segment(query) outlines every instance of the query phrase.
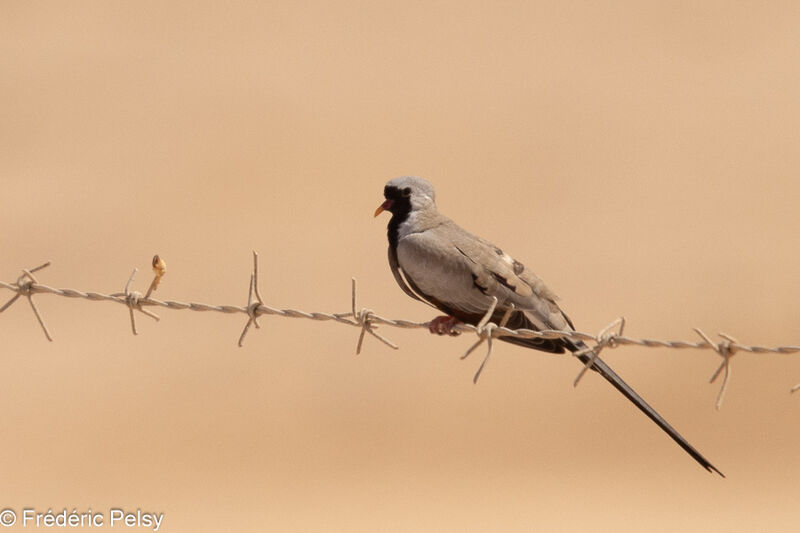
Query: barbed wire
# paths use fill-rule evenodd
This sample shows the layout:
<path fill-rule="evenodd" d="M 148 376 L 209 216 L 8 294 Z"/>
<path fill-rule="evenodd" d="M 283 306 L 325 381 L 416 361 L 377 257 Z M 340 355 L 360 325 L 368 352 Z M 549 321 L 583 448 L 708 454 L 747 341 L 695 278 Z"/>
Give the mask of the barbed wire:
<path fill-rule="evenodd" d="M 375 330 L 380 325 L 410 329 L 428 329 L 432 332 L 441 332 L 435 321 L 422 322 L 385 318 L 366 308 L 357 308 L 356 279 L 352 278 L 351 311 L 340 313 L 308 312 L 290 308 L 281 309 L 265 305 L 258 288 L 258 254 L 253 251 L 253 269 L 250 279 L 246 306 L 208 304 L 157 299 L 152 297 L 166 271 L 166 264 L 157 254 L 152 261 L 154 277 L 145 295 L 130 289 L 138 269 L 134 269 L 121 292 L 106 294 L 66 288 L 54 288 L 40 283 L 34 274 L 49 266 L 49 261 L 30 269 L 22 269 L 22 273 L 14 283 L 0 282 L 0 287 L 16 293 L 0 309 L 0 314 L 22 297 L 26 297 L 44 334 L 49 341 L 54 341 L 33 298 L 37 294 L 52 294 L 63 297 L 115 302 L 128 307 L 132 333 L 137 336 L 136 311 L 158 321 L 160 317 L 145 307 L 162 307 L 175 310 L 208 311 L 229 314 L 242 313 L 247 315 L 247 321 L 238 339 L 238 347 L 242 346 L 251 326 L 260 327 L 258 320 L 262 315 L 275 315 L 291 318 L 302 318 L 319 321 L 330 321 L 360 328 L 356 349 L 358 355 L 361 351 L 367 333 L 394 350 L 399 347 Z M 715 404 L 718 410 L 721 406 L 731 378 L 731 359 L 738 352 L 788 354 L 800 352 L 800 345 L 769 347 L 742 344 L 732 336 L 719 332 L 720 341 L 715 341 L 699 328 L 693 328 L 701 340 L 697 341 L 671 341 L 632 338 L 622 335 L 627 321 L 623 317 L 617 318 L 595 335 L 577 331 L 551 330 L 509 329 L 505 326 L 514 308 L 508 310 L 498 324 L 490 322 L 498 302 L 496 298 L 478 325 L 458 323 L 448 328 L 447 332 L 453 335 L 471 331 L 478 338 L 460 358 L 465 359 L 485 342 L 488 349 L 472 381 L 476 383 L 492 353 L 493 339 L 505 337 L 552 339 L 563 338 L 588 342 L 593 345 L 572 354 L 576 356 L 592 354 L 573 382 L 573 387 L 577 385 L 603 349 L 631 345 L 654 348 L 713 350 L 723 359 L 708 382 L 714 383 L 719 376 L 723 376 Z M 800 389 L 800 383 L 789 389 L 793 393 Z"/>

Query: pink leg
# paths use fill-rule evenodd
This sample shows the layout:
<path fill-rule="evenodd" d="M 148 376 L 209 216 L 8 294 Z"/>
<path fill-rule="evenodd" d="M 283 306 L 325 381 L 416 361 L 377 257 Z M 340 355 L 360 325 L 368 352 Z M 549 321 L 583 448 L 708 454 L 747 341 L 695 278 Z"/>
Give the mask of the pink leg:
<path fill-rule="evenodd" d="M 444 316 L 440 316 L 435 318 L 430 322 L 429 327 L 430 332 L 434 334 L 456 336 L 460 334 L 460 332 L 453 329 L 456 325 L 463 323 L 456 318 L 451 316 L 446 315 Z"/>

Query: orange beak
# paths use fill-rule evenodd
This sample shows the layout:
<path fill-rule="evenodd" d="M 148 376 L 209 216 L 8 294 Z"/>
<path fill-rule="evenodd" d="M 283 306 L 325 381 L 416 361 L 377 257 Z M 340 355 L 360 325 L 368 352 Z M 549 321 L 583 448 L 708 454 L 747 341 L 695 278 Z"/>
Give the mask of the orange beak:
<path fill-rule="evenodd" d="M 374 217 L 376 217 L 383 212 L 387 210 L 392 206 L 393 200 L 387 200 L 381 204 L 376 210 L 374 214 Z"/>

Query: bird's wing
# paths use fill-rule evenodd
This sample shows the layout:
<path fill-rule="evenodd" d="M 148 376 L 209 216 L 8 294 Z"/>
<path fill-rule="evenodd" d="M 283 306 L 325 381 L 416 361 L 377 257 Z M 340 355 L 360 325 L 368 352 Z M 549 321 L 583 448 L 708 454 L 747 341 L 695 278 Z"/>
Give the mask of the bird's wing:
<path fill-rule="evenodd" d="M 556 304 L 556 295 L 533 273 L 500 249 L 487 241 L 467 232 L 448 219 L 444 223 L 424 231 L 410 234 L 400 239 L 397 248 L 397 261 L 407 278 L 426 299 L 438 307 L 460 318 L 477 316 L 481 318 L 491 304 L 493 296 L 498 299 L 498 312 L 500 316 L 512 305 L 521 312 L 535 329 L 559 329 L 570 327 L 569 321 Z"/>

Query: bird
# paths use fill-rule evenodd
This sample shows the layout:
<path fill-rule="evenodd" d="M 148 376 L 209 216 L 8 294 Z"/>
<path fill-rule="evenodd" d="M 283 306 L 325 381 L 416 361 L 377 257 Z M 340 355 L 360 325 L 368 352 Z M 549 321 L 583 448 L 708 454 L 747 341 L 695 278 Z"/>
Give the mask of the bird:
<path fill-rule="evenodd" d="M 437 210 L 434 186 L 424 178 L 404 176 L 389 180 L 384 187 L 384 200 L 374 213 L 375 218 L 386 210 L 392 215 L 387 227 L 389 264 L 397 284 L 408 295 L 446 314 L 429 322 L 431 332 L 441 334 L 456 334 L 455 326 L 460 322 L 477 325 L 495 304 L 490 320 L 496 324 L 505 319 L 507 328 L 515 329 L 575 331 L 573 323 L 556 302 L 558 298 L 535 273 L 494 244 L 463 229 Z M 525 338 L 500 335 L 499 340 L 532 349 L 558 354 L 568 351 L 576 354 L 579 360 L 604 378 L 666 433 L 707 471 L 726 477 L 699 452 L 583 342 L 569 338 Z"/>

